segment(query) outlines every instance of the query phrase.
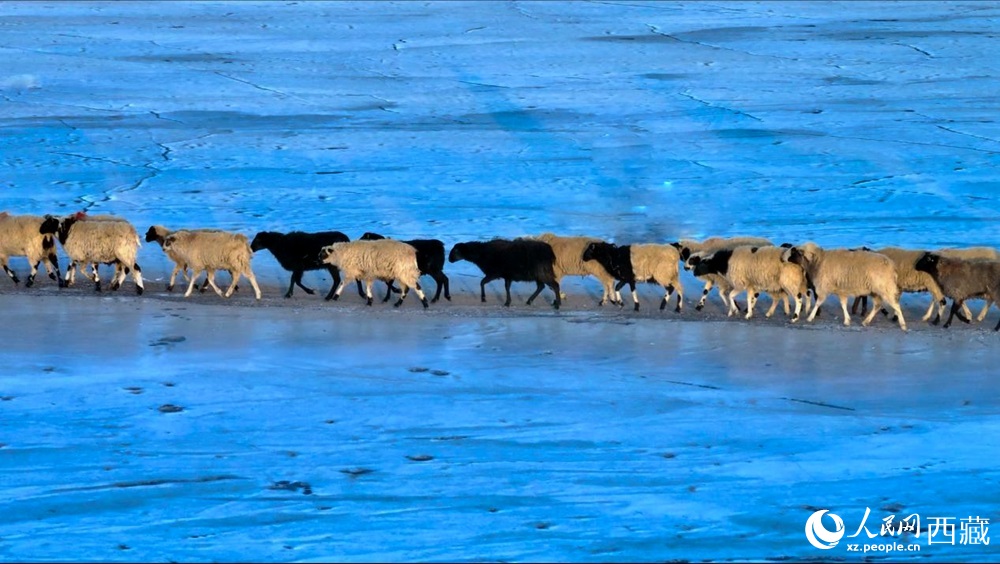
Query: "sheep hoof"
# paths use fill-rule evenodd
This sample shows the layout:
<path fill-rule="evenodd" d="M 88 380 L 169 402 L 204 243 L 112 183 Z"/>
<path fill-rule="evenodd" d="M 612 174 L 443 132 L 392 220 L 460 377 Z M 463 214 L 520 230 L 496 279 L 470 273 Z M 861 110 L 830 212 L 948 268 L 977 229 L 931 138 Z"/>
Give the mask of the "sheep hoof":
<path fill-rule="evenodd" d="M 144 290 L 145 289 L 141 286 L 137 286 L 136 290 L 136 294 L 140 296 L 143 294 Z"/>
<path fill-rule="evenodd" d="M 169 285 L 169 283 L 166 287 L 166 291 L 168 292 L 172 292 L 174 288 L 174 285 Z"/>
<path fill-rule="evenodd" d="M 33 278 L 29 278 L 25 284 L 25 287 L 28 288 L 32 287 L 34 283 L 34 279 Z M 15 286 L 19 282 L 15 280 Z"/>
<path fill-rule="evenodd" d="M 401 298 L 394 303 L 394 307 L 398 308 L 399 307 L 400 307 L 403 302 L 403 301 Z"/>
<path fill-rule="evenodd" d="M 965 317 L 961 312 L 960 312 L 956 314 L 956 317 L 964 323 L 968 324 L 972 323 L 970 319 Z"/>
<path fill-rule="evenodd" d="M 101 285 L 98 281 L 96 284 L 95 282 L 95 291 L 100 292 L 102 291 Z"/>
<path fill-rule="evenodd" d="M 704 306 L 704 304 L 699 304 L 695 306 L 696 311 L 700 311 L 703 310 Z"/>
<path fill-rule="evenodd" d="M 432 299 L 431 298 L 430 303 L 437 303 L 439 300 L 440 299 L 436 297 Z"/>
<path fill-rule="evenodd" d="M 56 274 L 54 273 L 49 273 L 48 275 L 49 279 L 54 280 L 58 280 L 58 278 Z"/>
<path fill-rule="evenodd" d="M 287 299 L 292 297 L 293 293 L 291 292 L 286 292 L 286 294 L 284 294 L 284 298 L 286 298 Z"/>
<path fill-rule="evenodd" d="M 665 309 L 668 303 L 666 299 L 665 299 L 661 301 L 659 308 L 661 311 Z"/>
<path fill-rule="evenodd" d="M 429 306 L 428 302 L 425 297 L 424 299 L 421 300 L 421 302 L 424 308 L 427 309 Z"/>
<path fill-rule="evenodd" d="M 947 329 L 949 328 L 951 324 L 950 322 L 946 322 L 942 327 L 942 328 Z"/>
<path fill-rule="evenodd" d="M 553 306 L 555 310 L 559 310 L 560 306 L 560 304 L 559 302 L 555 302 L 554 301 Z"/>
<path fill-rule="evenodd" d="M 675 307 L 674 312 L 679 314 L 680 313 L 682 312 L 682 309 L 680 305 L 676 306 L 678 307 Z"/>
<path fill-rule="evenodd" d="M 303 287 L 303 291 L 309 295 L 314 295 L 315 293 L 315 291 L 309 288 L 307 288 Z M 291 296 L 291 292 L 288 293 L 289 297 Z"/>
<path fill-rule="evenodd" d="M 450 302 L 451 300 L 451 296 L 449 294 L 445 294 L 445 298 Z"/>
<path fill-rule="evenodd" d="M 799 320 L 799 316 L 796 316 L 792 318 L 790 322 L 793 323 L 797 323 Z"/>
<path fill-rule="evenodd" d="M 367 298 L 366 303 L 367 306 L 372 306 L 373 304 L 373 299 L 371 298 Z"/>
<path fill-rule="evenodd" d="M 529 299 L 526 301 L 526 305 L 530 305 L 529 306 L 533 303 L 533 299 Z"/>
<path fill-rule="evenodd" d="M 334 295 L 331 297 L 327 297 L 328 300 L 338 301 L 339 299 L 339 295 Z"/>
<path fill-rule="evenodd" d="M 69 285 L 66 281 L 62 280 L 60 280 L 58 284 L 58 287 L 61 288 L 65 288 L 69 286 Z"/>
<path fill-rule="evenodd" d="M 486 298 L 484 297 L 481 298 L 481 303 L 486 303 Z"/>
<path fill-rule="evenodd" d="M 638 303 L 634 304 L 634 311 L 639 311 L 640 307 Z"/>

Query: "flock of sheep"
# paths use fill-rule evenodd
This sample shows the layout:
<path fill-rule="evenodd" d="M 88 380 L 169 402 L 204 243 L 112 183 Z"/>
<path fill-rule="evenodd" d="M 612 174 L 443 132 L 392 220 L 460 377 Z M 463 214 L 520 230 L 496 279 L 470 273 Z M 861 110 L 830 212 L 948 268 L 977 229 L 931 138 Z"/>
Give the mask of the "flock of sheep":
<path fill-rule="evenodd" d="M 869 296 L 874 301 L 862 324 L 868 326 L 878 311 L 893 313 L 902 331 L 907 327 L 899 302 L 901 292 L 929 292 L 933 298 L 922 320 L 939 324 L 948 298 L 954 300 L 945 327 L 957 316 L 968 324 L 972 316 L 964 302 L 974 297 L 988 300 L 977 320 L 985 318 L 991 303 L 1000 303 L 1000 255 L 990 247 L 928 250 L 885 248 L 824 249 L 813 243 L 776 245 L 758 237 L 710 238 L 703 241 L 683 240 L 670 243 L 619 245 L 590 237 L 545 235 L 457 243 L 448 254 L 449 262 L 468 260 L 483 272 L 480 297 L 486 302 L 485 284 L 498 279 L 504 279 L 507 307 L 511 304 L 510 287 L 514 281 L 534 282 L 537 288 L 527 301 L 529 306 L 547 285 L 554 293 L 554 308 L 561 305 L 560 281 L 566 276 L 593 276 L 602 284 L 601 306 L 609 302 L 623 307 L 621 289 L 628 284 L 635 311 L 640 307 L 635 284 L 648 281 L 663 287 L 662 311 L 676 290 L 676 313 L 683 309 L 682 267 L 706 283 L 696 309 L 702 310 L 711 289 L 716 286 L 730 317 L 741 312 L 736 296 L 746 293 L 745 318 L 751 318 L 761 292 L 772 296 L 769 318 L 781 301 L 793 324 L 809 308 L 808 322 L 813 320 L 829 294 L 838 296 L 846 326 L 860 303 L 864 314 Z M 451 298 L 448 277 L 444 274 L 445 244 L 435 239 L 397 241 L 370 232 L 353 242 L 342 232 L 259 232 L 251 242 L 242 234 L 215 229 L 169 229 L 154 224 L 145 235 L 146 242 L 156 241 L 175 265 L 166 290 L 172 290 L 179 272 L 189 281 L 184 297 L 190 296 L 202 271 L 207 278 L 201 290 L 210 285 L 219 296 L 231 297 L 241 276 L 247 277 L 258 301 L 262 295 L 250 265 L 254 252 L 267 249 L 292 276 L 285 297 L 291 297 L 296 284 L 309 295 L 315 292 L 301 283 L 304 271 L 326 269 L 334 281 L 325 299 L 337 300 L 350 280 L 356 281 L 358 291 L 371 306 L 374 280 L 387 282 L 386 302 L 398 291 L 398 307 L 412 288 L 426 309 L 429 303 L 418 281 L 421 275 L 431 276 L 438 285 L 432 302 Z M 8 265 L 10 256 L 25 256 L 32 268 L 25 286 L 33 285 L 40 264 L 61 287 L 74 284 L 77 267 L 101 289 L 98 267 L 102 262 L 116 268 L 109 288 L 117 290 L 131 272 L 138 295 L 143 292 L 141 269 L 136 260 L 140 239 L 134 226 L 122 217 L 77 213 L 62 217 L 0 213 L 0 264 L 16 285 L 20 280 Z M 71 261 L 64 279 L 59 271 L 56 239 Z M 225 293 L 214 283 L 218 270 L 226 270 L 233 280 Z M 847 303 L 850 296 L 856 298 L 849 313 Z"/>

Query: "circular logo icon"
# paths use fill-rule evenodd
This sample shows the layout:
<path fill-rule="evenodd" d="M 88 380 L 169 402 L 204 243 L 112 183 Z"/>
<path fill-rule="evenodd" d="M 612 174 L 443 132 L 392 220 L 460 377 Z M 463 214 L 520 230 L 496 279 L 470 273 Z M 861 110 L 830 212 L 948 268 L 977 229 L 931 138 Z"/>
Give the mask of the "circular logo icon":
<path fill-rule="evenodd" d="M 816 548 L 825 550 L 835 547 L 844 534 L 844 525 L 842 520 L 837 514 L 829 513 L 829 517 L 833 520 L 834 528 L 833 532 L 829 530 L 822 524 L 822 517 L 829 512 L 826 509 L 814 512 L 808 519 L 805 526 L 805 534 L 808 541 Z"/>

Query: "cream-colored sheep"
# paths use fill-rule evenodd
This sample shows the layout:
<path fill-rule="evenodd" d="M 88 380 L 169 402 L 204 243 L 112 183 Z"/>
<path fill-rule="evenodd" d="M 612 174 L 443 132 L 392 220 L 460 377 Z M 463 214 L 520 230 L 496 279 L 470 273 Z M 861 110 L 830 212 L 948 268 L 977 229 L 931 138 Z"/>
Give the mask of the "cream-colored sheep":
<path fill-rule="evenodd" d="M 821 304 L 831 293 L 839 297 L 844 316 L 844 325 L 850 325 L 850 316 L 847 306 L 848 296 L 875 296 L 875 303 L 862 324 L 867 327 L 877 312 L 881 302 L 888 304 L 896 315 L 900 328 L 906 332 L 906 323 L 898 301 L 899 295 L 895 265 L 889 257 L 866 251 L 842 249 L 825 250 L 812 242 L 786 249 L 781 259 L 802 266 L 816 291 L 816 301 L 807 320 L 812 322 Z"/>
<path fill-rule="evenodd" d="M 113 220 L 88 220 L 84 214 L 75 214 L 60 219 L 46 214 L 40 229 L 41 233 L 53 234 L 57 236 L 71 262 L 66 275 L 65 283 L 70 286 L 74 281 L 74 273 L 78 265 L 92 264 L 94 268 L 94 277 L 95 289 L 100 291 L 100 279 L 96 268 L 99 263 L 113 264 L 117 263 L 122 270 L 120 276 L 116 275 L 113 279 L 110 288 L 116 290 L 130 271 L 136 284 L 137 293 L 141 295 L 143 291 L 141 269 L 136 261 L 136 255 L 141 242 L 133 226 L 127 221 L 117 218 Z"/>
<path fill-rule="evenodd" d="M 585 250 L 591 242 L 604 242 L 600 238 L 579 236 L 560 236 L 547 232 L 534 238 L 546 242 L 551 246 L 556 257 L 554 265 L 555 279 L 561 286 L 563 276 L 594 276 L 602 284 L 602 295 L 599 305 L 603 306 L 609 300 L 613 303 L 617 303 L 618 298 L 614 289 L 615 279 L 603 266 L 596 261 L 584 261 L 582 257 Z M 560 297 L 565 299 L 565 293 Z"/>
<path fill-rule="evenodd" d="M 630 286 L 634 307 L 638 311 L 639 303 L 635 287 L 635 282 L 649 282 L 658 284 L 664 287 L 665 293 L 660 305 L 661 310 L 665 308 L 674 290 L 677 292 L 677 302 L 675 312 L 681 313 L 683 305 L 683 288 L 679 276 L 680 263 L 679 252 L 675 247 L 669 244 L 632 244 L 630 248 L 630 257 L 634 279 L 627 282 Z M 617 300 L 622 301 L 619 291 L 626 281 L 622 280 L 616 286 Z"/>
<path fill-rule="evenodd" d="M 425 309 L 429 305 L 419 283 L 420 271 L 418 267 L 415 248 L 403 242 L 389 239 L 365 240 L 336 243 L 322 248 L 319 258 L 322 262 L 336 266 L 342 271 L 343 278 L 333 297 L 336 301 L 350 280 L 364 280 L 366 288 L 367 305 L 372 306 L 372 285 L 375 279 L 386 281 L 395 279 L 400 286 L 401 294 L 394 306 L 399 307 L 407 295 L 409 288 L 413 288 Z"/>
<path fill-rule="evenodd" d="M 730 249 L 743 245 L 763 247 L 772 245 L 771 241 L 765 238 L 748 236 L 726 237 L 720 237 L 714 236 L 701 241 L 684 239 L 672 244 L 680 252 L 680 259 L 684 264 L 685 270 L 692 270 L 694 266 L 691 262 L 691 258 L 695 256 L 699 259 L 709 256 L 719 250 Z M 704 308 L 708 295 L 713 287 L 718 286 L 720 297 L 728 310 L 731 306 L 727 301 L 731 288 L 722 276 L 711 274 L 701 277 L 697 277 L 705 282 L 702 295 L 695 309 L 699 311 Z M 787 299 L 786 301 L 786 314 L 787 312 Z"/>
<path fill-rule="evenodd" d="M 253 289 L 257 300 L 261 300 L 261 292 L 251 267 L 253 252 L 245 235 L 221 230 L 208 230 L 204 231 L 177 231 L 164 238 L 163 251 L 169 255 L 176 256 L 178 261 L 189 266 L 193 271 L 184 297 L 189 297 L 201 272 L 205 271 L 209 284 L 218 295 L 229 299 L 237 285 L 240 276 L 245 276 L 249 281 Z M 215 283 L 215 274 L 216 270 L 226 270 L 231 274 L 232 282 L 224 294 Z"/>
<path fill-rule="evenodd" d="M 720 250 L 699 262 L 695 269 L 695 275 L 717 274 L 725 277 L 731 289 L 728 296 L 730 304 L 735 304 L 735 298 L 742 290 L 747 292 L 747 308 L 746 319 L 751 319 L 759 292 L 769 292 L 772 296 L 772 304 L 765 317 L 772 317 L 780 298 L 784 298 L 788 315 L 787 301 L 790 297 L 794 302 L 794 314 L 791 322 L 797 322 L 802 308 L 802 301 L 807 292 L 805 274 L 801 266 L 782 261 L 783 248 L 772 246 L 739 246 L 732 249 Z M 735 306 L 731 306 L 727 312 L 730 317 L 738 312 Z"/>
<path fill-rule="evenodd" d="M 889 257 L 894 263 L 897 275 L 897 283 L 901 292 L 929 292 L 933 298 L 921 321 L 928 321 L 934 313 L 937 304 L 937 318 L 940 319 L 945 306 L 945 300 L 941 289 L 930 274 L 915 270 L 914 265 L 926 251 L 922 250 L 905 249 L 897 247 L 883 247 L 871 251 Z"/>
<path fill-rule="evenodd" d="M 153 225 L 146 231 L 145 240 L 148 242 L 156 241 L 162 249 L 164 244 L 165 238 L 173 233 L 182 231 L 205 232 L 219 232 L 222 230 L 216 229 L 185 229 L 173 231 L 161 225 Z M 188 269 L 188 265 L 182 262 L 180 257 L 174 252 L 166 253 L 168 257 L 175 265 L 166 288 L 168 292 L 173 290 L 177 274 L 181 273 L 185 281 L 189 281 Z M 208 284 L 207 280 L 200 290 L 204 292 Z"/>
<path fill-rule="evenodd" d="M 62 286 L 55 243 L 53 234 L 42 234 L 40 230 L 44 217 L 32 215 L 13 215 L 3 211 L 0 215 L 0 265 L 16 285 L 20 282 L 14 271 L 9 268 L 9 257 L 22 256 L 27 258 L 30 268 L 30 274 L 24 286 L 31 287 L 34 283 L 39 267 L 42 263 L 50 279 L 57 280 Z"/>

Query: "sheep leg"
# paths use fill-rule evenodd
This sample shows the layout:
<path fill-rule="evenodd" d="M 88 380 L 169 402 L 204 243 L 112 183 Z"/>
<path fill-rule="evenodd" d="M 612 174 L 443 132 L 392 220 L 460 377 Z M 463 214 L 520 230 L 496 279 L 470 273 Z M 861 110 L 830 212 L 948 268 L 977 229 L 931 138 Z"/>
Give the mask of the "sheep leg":
<path fill-rule="evenodd" d="M 808 322 L 812 322 L 815 318 L 822 303 L 826 300 L 827 295 L 821 295 L 816 292 L 816 298 L 811 312 L 807 319 Z"/>
<path fill-rule="evenodd" d="M 16 275 L 8 266 L 5 261 L 3 265 L 3 269 L 12 280 L 15 285 L 20 283 L 20 281 Z"/>
<path fill-rule="evenodd" d="M 360 297 L 365 298 L 367 297 L 362 287 L 362 283 L 360 279 L 355 280 L 358 293 Z M 337 294 L 339 297 L 339 292 Z"/>
<path fill-rule="evenodd" d="M 183 271 L 186 279 L 186 265 L 176 264 L 172 272 L 168 283 L 165 289 L 169 292 L 172 292 L 174 288 L 177 274 Z"/>
<path fill-rule="evenodd" d="M 26 282 L 25 287 L 32 287 L 38 272 L 38 267 L 42 264 L 41 260 L 40 260 L 31 265 L 31 270 L 28 278 Z M 15 280 L 15 285 L 17 282 Z"/>
<path fill-rule="evenodd" d="M 675 313 L 681 313 L 683 305 L 683 288 L 679 281 L 678 281 L 675 287 L 673 284 L 668 287 L 670 291 L 676 290 L 677 294 L 677 301 L 675 309 L 674 308 Z"/>
<path fill-rule="evenodd" d="M 847 301 L 848 297 L 845 295 L 838 296 L 844 316 L 844 326 L 851 326 L 851 320 L 849 311 L 847 305 Z M 873 306 L 872 311 L 877 311 Z"/>
<path fill-rule="evenodd" d="M 133 279 L 136 285 L 136 291 L 137 295 L 142 295 L 144 288 L 142 278 L 140 265 L 137 263 L 133 263 L 133 267 L 132 272 Z"/>
<path fill-rule="evenodd" d="M 614 287 L 615 293 L 615 302 L 620 308 L 624 307 L 624 301 L 621 295 L 620 290 L 626 283 L 624 280 L 620 280 Z"/>
<path fill-rule="evenodd" d="M 388 302 L 391 297 L 394 288 L 393 283 L 394 285 L 394 279 L 391 279 L 386 282 L 387 284 L 387 289 L 386 294 L 382 301 L 383 303 Z"/>
<path fill-rule="evenodd" d="M 954 317 L 959 310 L 960 306 L 964 303 L 964 300 L 957 300 L 953 298 L 952 306 L 948 318 L 943 326 L 945 329 L 949 328 Z"/>
<path fill-rule="evenodd" d="M 548 282 L 548 284 L 555 294 L 555 298 L 553 304 L 554 309 L 558 310 L 561 304 L 560 291 L 560 285 L 558 281 L 554 281 L 552 282 Z"/>
<path fill-rule="evenodd" d="M 334 299 L 334 295 L 336 290 L 340 285 L 341 281 L 339 270 L 335 267 L 331 265 L 327 265 L 327 269 L 333 279 L 333 283 L 328 293 L 324 299 L 328 301 Z"/>
<path fill-rule="evenodd" d="M 414 287 L 414 291 L 417 295 L 425 309 L 429 307 L 427 298 L 420 285 L 418 281 Z M 401 297 L 395 305 L 395 307 L 399 307 L 408 293 L 408 287 L 401 284 L 402 288 Z"/>
<path fill-rule="evenodd" d="M 509 307 L 511 302 L 511 293 L 510 295 L 511 280 L 505 277 L 504 281 L 506 297 L 506 300 L 504 304 L 505 307 Z M 528 303 L 530 304 L 530 300 Z"/>
<path fill-rule="evenodd" d="M 211 269 L 206 270 L 207 282 L 220 297 L 229 298 L 237 280 L 234 276 L 230 286 L 224 294 L 216 284 L 215 279 L 216 271 Z"/>
<path fill-rule="evenodd" d="M 365 291 L 366 305 L 370 307 L 373 303 L 372 287 L 374 280 L 372 279 L 365 279 Z"/>
<path fill-rule="evenodd" d="M 634 281 L 628 282 L 634 306 L 634 311 L 639 311 L 640 307 L 636 289 L 636 285 Z"/>
<path fill-rule="evenodd" d="M 66 276 L 63 279 L 63 280 L 59 287 L 67 287 L 71 285 L 75 281 L 74 277 L 76 269 L 76 263 L 72 260 L 67 270 Z"/>
<path fill-rule="evenodd" d="M 753 312 L 757 302 L 760 294 L 753 289 L 749 287 L 746 292 L 747 294 L 747 312 L 744 319 L 748 319 L 752 318 Z"/>
<path fill-rule="evenodd" d="M 61 288 L 63 281 L 61 277 L 58 264 L 58 260 L 57 255 L 53 254 L 48 256 L 50 265 L 51 263 L 52 270 L 49 269 L 49 264 L 46 264 L 46 269 L 48 273 L 49 278 L 58 281 Z"/>
<path fill-rule="evenodd" d="M 851 310 L 851 314 L 857 314 L 857 312 L 859 305 L 863 305 L 861 315 L 865 315 L 867 312 L 867 296 L 856 296 L 852 303 Z"/>
<path fill-rule="evenodd" d="M 782 292 L 778 298 L 773 294 L 769 294 L 771 297 L 771 304 L 765 315 L 766 319 L 772 317 L 777 308 L 778 303 L 784 298 L 785 304 L 785 312 L 787 317 L 789 310 L 787 300 L 787 293 Z"/>
<path fill-rule="evenodd" d="M 440 277 L 440 280 L 435 279 L 439 282 L 443 281 L 444 289 L 444 295 L 447 300 L 451 302 L 450 287 L 450 281 L 448 277 L 442 272 L 438 273 Z M 437 291 L 440 293 L 440 290 Z"/>
<path fill-rule="evenodd" d="M 399 307 L 403 302 L 406 296 L 408 295 L 409 287 L 402 283 L 400 285 L 401 290 L 399 299 L 397 301 L 394 305 L 394 307 Z M 387 283 L 389 287 L 388 293 L 390 293 L 393 286 L 393 280 L 391 280 Z"/>
<path fill-rule="evenodd" d="M 259 301 L 261 299 L 262 295 L 254 274 L 248 267 L 247 270 L 242 273 L 250 282 L 255 294 L 255 299 Z M 237 274 L 233 274 L 233 284 L 230 290 L 232 291 L 238 289 L 237 284 L 239 277 Z"/>
<path fill-rule="evenodd" d="M 965 323 L 971 323 L 972 316 L 971 312 L 968 307 L 963 301 L 961 308 L 961 312 L 963 314 L 958 317 Z"/>
<path fill-rule="evenodd" d="M 992 298 L 986 300 L 986 302 L 984 306 L 976 318 L 977 322 L 982 322 L 986 317 L 991 306 L 994 302 Z"/>
<path fill-rule="evenodd" d="M 545 286 L 544 282 L 540 281 L 536 281 L 536 291 L 527 299 L 526 305 L 531 305 L 534 300 L 543 290 Z M 561 299 L 561 296 L 558 297 Z"/>
<path fill-rule="evenodd" d="M 881 296 L 873 295 L 873 302 L 871 310 L 862 322 L 862 326 L 867 326 L 871 323 L 878 311 L 887 311 L 884 305 L 886 301 L 881 298 Z"/>
<path fill-rule="evenodd" d="M 484 276 L 481 280 L 480 284 L 481 288 L 481 302 L 484 303 L 486 302 L 486 297 L 485 288 L 486 284 L 498 278 L 494 276 Z M 509 291 L 508 293 L 508 306 L 509 304 Z"/>
<path fill-rule="evenodd" d="M 786 295 L 792 296 L 795 304 L 794 309 L 793 316 L 791 320 L 792 323 L 795 323 L 799 320 L 802 309 L 802 294 L 796 292 L 790 291 L 790 288 L 785 290 Z"/>
<path fill-rule="evenodd" d="M 740 290 L 733 288 L 728 291 L 729 306 L 727 312 L 727 317 L 732 317 L 738 310 L 735 305 L 736 304 L 735 299 L 738 294 L 739 294 Z M 751 308 L 751 301 L 750 296 L 748 291 L 748 312 Z"/>
<path fill-rule="evenodd" d="M 92 280 L 94 281 L 95 285 L 95 291 L 99 292 L 101 291 L 100 278 L 99 279 L 98 264 L 96 263 L 92 263 L 93 276 Z"/>
<path fill-rule="evenodd" d="M 194 272 L 189 282 L 188 287 L 184 295 L 185 298 L 189 297 L 193 291 L 196 284 L 197 279 L 201 271 L 194 271 Z"/>
<path fill-rule="evenodd" d="M 443 288 L 445 291 L 445 298 L 450 301 L 450 296 L 447 290 L 448 279 L 441 271 L 436 273 L 430 273 L 431 277 L 436 281 L 436 289 L 435 296 L 431 299 L 431 303 L 435 303 L 440 300 Z"/>
<path fill-rule="evenodd" d="M 338 300 L 343 290 L 347 284 L 347 278 L 344 278 L 337 286 L 336 290 L 332 296 L 328 296 L 328 299 L 332 299 L 334 301 Z M 355 280 L 358 286 L 360 286 L 360 280 Z M 366 297 L 363 293 L 362 298 Z"/>
<path fill-rule="evenodd" d="M 707 280 L 704 286 L 701 298 L 695 307 L 696 311 L 701 311 L 704 307 L 706 303 L 710 291 L 714 285 L 714 282 L 711 280 Z M 725 303 L 725 298 L 724 296 L 720 291 L 720 295 L 723 295 L 723 300 Z"/>
<path fill-rule="evenodd" d="M 292 297 L 293 291 L 293 286 L 298 285 L 306 294 L 311 295 L 315 294 L 314 290 L 303 285 L 302 282 L 303 270 L 297 270 L 292 273 L 291 283 L 285 297 L 288 298 Z"/>
<path fill-rule="evenodd" d="M 907 331 L 907 327 L 903 315 L 898 299 L 898 293 L 896 297 L 887 296 L 882 300 L 889 304 L 896 316 L 899 326 L 902 331 Z"/>
<path fill-rule="evenodd" d="M 922 316 L 921 321 L 928 321 L 934 312 L 935 306 L 938 300 L 935 296 L 932 296 L 932 300 L 931 300 L 927 310 L 923 317 Z"/>

